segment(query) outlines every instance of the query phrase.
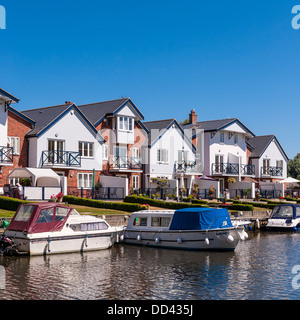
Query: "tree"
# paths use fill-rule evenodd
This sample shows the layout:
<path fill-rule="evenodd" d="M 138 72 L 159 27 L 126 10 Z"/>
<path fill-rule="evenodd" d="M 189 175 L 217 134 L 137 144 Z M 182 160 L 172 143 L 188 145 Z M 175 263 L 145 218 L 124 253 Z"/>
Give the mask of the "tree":
<path fill-rule="evenodd" d="M 293 160 L 291 160 L 288 162 L 287 169 L 288 176 L 290 176 L 296 179 L 299 179 L 300 181 L 300 153 L 298 153 Z"/>

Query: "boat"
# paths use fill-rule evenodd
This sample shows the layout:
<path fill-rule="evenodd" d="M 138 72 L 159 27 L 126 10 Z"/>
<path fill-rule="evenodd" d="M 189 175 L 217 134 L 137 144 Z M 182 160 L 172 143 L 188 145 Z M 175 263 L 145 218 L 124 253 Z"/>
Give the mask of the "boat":
<path fill-rule="evenodd" d="M 240 240 L 245 240 L 248 236 L 244 229 L 244 226 L 233 227 L 227 208 L 186 208 L 177 210 L 145 210 L 132 213 L 129 218 L 127 226 L 121 238 L 121 243 L 164 248 L 170 248 L 190 250 L 235 250 Z"/>
<path fill-rule="evenodd" d="M 2 253 L 11 255 L 15 254 L 44 255 L 60 253 L 77 252 L 106 249 L 111 247 L 118 239 L 123 227 L 118 228 L 112 227 L 104 220 L 90 215 L 81 215 L 73 208 L 62 204 L 50 202 L 42 202 L 38 203 L 21 204 L 18 208 L 15 214 L 0 240 L 0 248 Z"/>
<path fill-rule="evenodd" d="M 274 207 L 266 225 L 266 229 L 268 230 L 277 231 L 299 231 L 300 229 L 300 205 L 294 204 L 281 204 Z"/>

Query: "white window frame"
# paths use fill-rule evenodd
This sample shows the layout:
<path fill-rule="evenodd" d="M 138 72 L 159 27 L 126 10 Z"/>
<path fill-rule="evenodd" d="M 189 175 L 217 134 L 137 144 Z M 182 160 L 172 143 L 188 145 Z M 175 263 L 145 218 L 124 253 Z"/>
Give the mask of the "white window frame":
<path fill-rule="evenodd" d="M 104 160 L 108 160 L 108 145 L 103 145 L 102 148 L 103 146 L 102 153 L 102 159 Z"/>
<path fill-rule="evenodd" d="M 88 189 L 93 187 L 93 173 L 78 173 L 77 178 L 77 182 L 78 188 Z"/>
<path fill-rule="evenodd" d="M 168 163 L 168 149 L 157 149 L 157 162 L 160 163 Z"/>
<path fill-rule="evenodd" d="M 140 157 L 140 153 L 139 148 L 135 147 L 133 147 L 132 150 L 132 157 L 135 158 L 139 158 Z"/>
<path fill-rule="evenodd" d="M 225 136 L 224 132 L 220 132 L 220 144 L 224 144 L 225 140 Z"/>
<path fill-rule="evenodd" d="M 133 175 L 132 178 L 132 188 L 135 189 L 139 189 L 139 175 Z"/>
<path fill-rule="evenodd" d="M 78 141 L 78 151 L 81 152 L 81 157 L 84 158 L 94 158 L 94 144 L 93 142 L 85 141 Z M 85 149 L 84 146 L 86 143 L 87 145 L 87 155 L 84 154 Z M 80 149 L 80 143 L 82 147 L 81 146 L 82 152 Z M 90 153 L 92 150 L 92 155 L 90 155 Z"/>
<path fill-rule="evenodd" d="M 236 132 L 233 136 L 234 141 L 234 145 L 237 145 L 238 143 L 238 135 Z"/>
<path fill-rule="evenodd" d="M 12 146 L 13 150 L 13 154 L 15 155 L 19 155 L 20 153 L 20 138 L 18 137 L 8 137 L 8 142 L 11 148 Z"/>
<path fill-rule="evenodd" d="M 134 118 L 126 116 L 118 116 L 118 130 L 122 131 L 131 132 L 134 130 Z"/>

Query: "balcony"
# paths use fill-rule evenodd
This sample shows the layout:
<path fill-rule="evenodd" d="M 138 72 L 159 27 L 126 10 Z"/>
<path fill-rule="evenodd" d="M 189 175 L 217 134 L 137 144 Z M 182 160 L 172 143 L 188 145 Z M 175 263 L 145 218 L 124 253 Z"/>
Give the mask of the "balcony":
<path fill-rule="evenodd" d="M 79 152 L 67 151 L 53 150 L 51 151 L 43 151 L 42 154 L 42 166 L 53 166 L 72 167 L 80 167 L 81 165 L 81 153 Z"/>
<path fill-rule="evenodd" d="M 268 167 L 263 167 L 261 168 L 261 172 L 262 176 L 266 176 L 270 177 L 272 176 L 276 177 L 284 175 L 283 174 L 283 168 L 281 167 L 277 167 L 272 166 Z"/>
<path fill-rule="evenodd" d="M 143 168 L 142 164 L 141 159 L 140 157 L 110 157 L 108 162 L 109 170 L 112 171 L 141 171 Z"/>
<path fill-rule="evenodd" d="M 13 148 L 11 147 L 0 146 L 0 163 L 1 165 L 6 164 L 13 164 Z"/>
<path fill-rule="evenodd" d="M 248 176 L 255 175 L 255 166 L 253 165 L 249 165 L 241 164 L 240 169 L 238 163 L 213 163 L 212 166 L 212 174 L 215 175 L 239 175 L 240 173 L 244 176 Z"/>
<path fill-rule="evenodd" d="M 187 161 L 181 160 L 183 161 L 176 161 L 175 164 L 175 171 L 176 173 L 195 174 L 202 174 L 202 168 L 201 163 L 194 161 Z"/>

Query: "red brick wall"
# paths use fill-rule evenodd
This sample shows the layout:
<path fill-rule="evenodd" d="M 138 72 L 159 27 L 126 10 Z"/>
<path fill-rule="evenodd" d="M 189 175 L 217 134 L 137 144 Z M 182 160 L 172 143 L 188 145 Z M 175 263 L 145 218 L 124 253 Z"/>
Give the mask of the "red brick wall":
<path fill-rule="evenodd" d="M 27 133 L 31 130 L 32 126 L 30 123 L 25 120 L 9 110 L 8 113 L 8 137 L 20 137 L 20 155 L 13 155 L 13 166 L 2 166 L 2 177 L 0 179 L 0 185 L 2 186 L 8 182 L 7 177 L 10 171 L 11 171 L 15 168 L 22 167 L 26 167 L 28 163 L 27 164 L 28 157 L 27 159 L 28 147 L 28 141 L 25 137 L 26 133 Z"/>

